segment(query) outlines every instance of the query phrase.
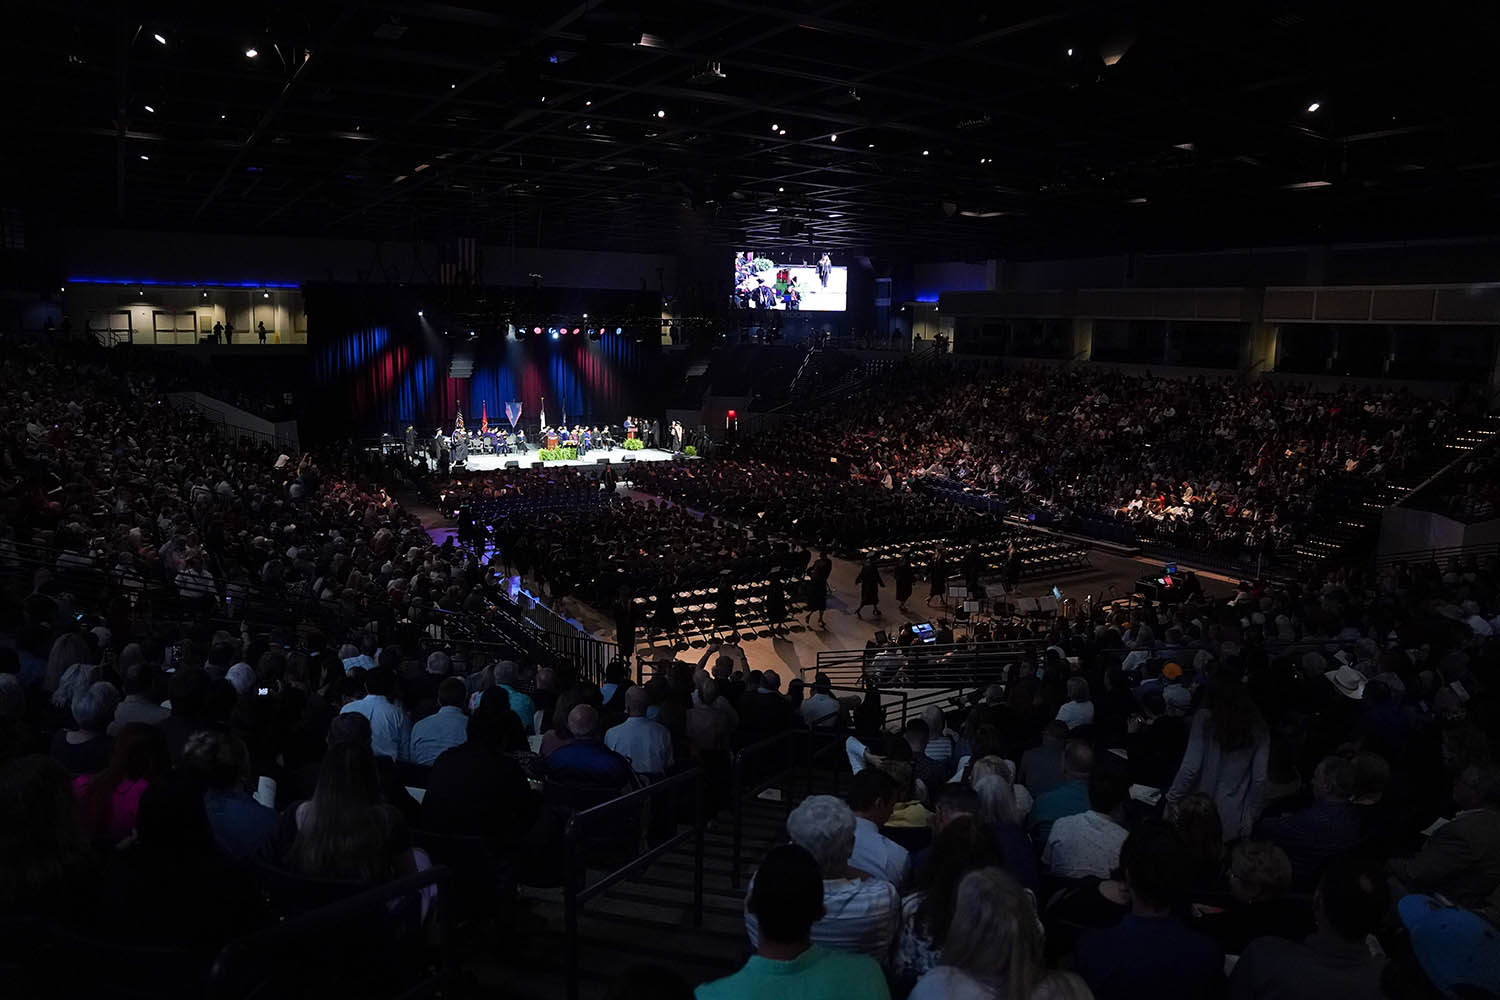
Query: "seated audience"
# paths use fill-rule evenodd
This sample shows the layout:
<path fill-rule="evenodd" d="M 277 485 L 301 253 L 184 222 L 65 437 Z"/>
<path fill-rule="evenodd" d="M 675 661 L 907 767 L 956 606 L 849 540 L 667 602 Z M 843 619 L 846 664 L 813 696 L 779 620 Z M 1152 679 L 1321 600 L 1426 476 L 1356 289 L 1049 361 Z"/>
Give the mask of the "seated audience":
<path fill-rule="evenodd" d="M 990 866 L 966 873 L 958 885 L 954 900 L 954 917 L 943 945 L 941 963 L 923 975 L 910 995 L 910 1000 L 991 1000 L 995 997 L 1031 997 L 1040 974 L 1041 952 L 1037 922 L 1031 897 L 1003 870 Z"/>
<path fill-rule="evenodd" d="M 183 766 L 202 783 L 205 809 L 215 841 L 221 851 L 232 860 L 243 862 L 268 850 L 277 836 L 278 822 L 275 812 L 253 799 L 250 790 L 254 777 L 251 773 L 249 755 L 244 743 L 237 736 L 206 729 L 191 736 L 184 747 Z"/>
<path fill-rule="evenodd" d="M 377 668 L 364 674 L 365 695 L 344 705 L 340 712 L 361 714 L 370 720 L 373 753 L 394 760 L 407 760 L 410 738 L 410 721 L 404 709 L 394 702 L 395 680 L 392 671 Z"/>
<path fill-rule="evenodd" d="M 1257 836 L 1275 844 L 1284 850 L 1291 861 L 1294 886 L 1309 888 L 1316 883 L 1323 863 L 1358 846 L 1360 835 L 1359 817 L 1350 801 L 1354 777 L 1353 765 L 1342 757 L 1326 757 L 1318 764 L 1311 783 L 1313 802 L 1305 808 L 1263 820 L 1257 828 Z"/>
<path fill-rule="evenodd" d="M 849 863 L 852 868 L 887 881 L 900 890 L 905 886 L 910 875 L 910 857 L 908 851 L 881 833 L 879 829 L 888 822 L 892 814 L 898 789 L 894 780 L 884 772 L 875 768 L 867 768 L 852 777 L 846 801 L 855 818 L 854 846 Z"/>
<path fill-rule="evenodd" d="M 1239 955 L 1254 938 L 1271 935 L 1298 941 L 1311 931 L 1311 912 L 1301 900 L 1289 897 L 1292 880 L 1291 863 L 1279 847 L 1264 841 L 1240 841 L 1230 852 L 1228 878 L 1229 898 L 1223 905 L 1201 908 L 1198 927 L 1216 940 L 1227 954 Z"/>
<path fill-rule="evenodd" d="M 115 736 L 110 765 L 93 776 L 83 775 L 74 779 L 73 786 L 78 805 L 79 822 L 86 835 L 94 840 L 117 843 L 133 833 L 142 796 L 151 782 L 166 773 L 170 763 L 164 734 L 157 727 L 137 722 L 129 722 Z"/>
<path fill-rule="evenodd" d="M 1015 797 L 1015 789 L 1001 773 L 983 775 L 972 782 L 972 788 L 979 801 L 978 819 L 998 851 L 1001 865 L 1026 888 L 1034 890 L 1039 887 L 1040 879 L 1038 860 L 1032 845 L 1023 828 L 1024 813 Z"/>
<path fill-rule="evenodd" d="M 699 986 L 695 992 L 697 1000 L 836 1000 L 852 997 L 868 1000 L 890 1000 L 882 967 L 869 956 L 832 949 L 816 942 L 816 928 L 827 916 L 827 887 L 823 868 L 810 852 L 794 843 L 773 849 L 764 859 L 752 883 L 746 903 L 747 918 L 758 930 L 755 953 L 741 970 L 725 978 Z"/>
<path fill-rule="evenodd" d="M 1280 936 L 1261 937 L 1251 942 L 1239 957 L 1229 981 L 1230 997 L 1249 999 L 1272 996 L 1289 1000 L 1325 1000 L 1330 997 L 1377 1000 L 1383 997 L 1381 982 L 1384 960 L 1371 952 L 1367 939 L 1380 927 L 1389 903 L 1384 877 L 1375 867 L 1348 859 L 1339 859 L 1326 866 L 1315 895 L 1316 931 L 1299 943 Z"/>
<path fill-rule="evenodd" d="M 1033 837 L 1039 843 L 1046 844 L 1053 823 L 1061 818 L 1085 812 L 1089 809 L 1089 780 L 1095 766 L 1093 751 L 1087 743 L 1080 741 L 1069 741 L 1064 749 L 1063 758 L 1062 781 L 1051 790 L 1038 796 L 1028 817 L 1028 824 Z"/>
<path fill-rule="evenodd" d="M 1211 939 L 1191 929 L 1175 914 L 1186 899 L 1190 874 L 1183 855 L 1183 845 L 1173 830 L 1154 824 L 1143 824 L 1131 833 L 1122 848 L 1121 861 L 1129 897 L 1129 910 L 1112 929 L 1084 931 L 1077 944 L 1074 966 L 1099 1000 L 1125 1000 L 1153 995 L 1191 1000 L 1220 996 L 1224 989 L 1223 953 Z"/>
<path fill-rule="evenodd" d="M 945 941 L 955 917 L 962 921 L 967 914 L 954 912 L 958 885 L 967 873 L 995 864 L 999 858 L 993 844 L 972 816 L 962 816 L 947 825 L 937 836 L 913 885 L 913 891 L 901 901 L 902 920 L 891 967 L 894 982 L 907 987 L 940 963 Z"/>
<path fill-rule="evenodd" d="M 1392 859 L 1387 867 L 1400 892 L 1438 894 L 1462 906 L 1486 913 L 1491 920 L 1500 920 L 1500 827 L 1500 771 L 1491 765 L 1465 767 L 1453 782 L 1452 798 L 1459 812 L 1431 834 L 1414 857 Z"/>
<path fill-rule="evenodd" d="M 1088 877 L 1109 878 L 1119 864 L 1121 848 L 1127 837 L 1122 810 L 1127 798 L 1127 785 L 1123 778 L 1100 768 L 1094 771 L 1088 782 L 1089 808 L 1083 812 L 1058 818 L 1051 826 L 1041 857 L 1042 863 L 1055 878 L 1072 879 Z"/>
<path fill-rule="evenodd" d="M 1043 796 L 1064 782 L 1063 756 L 1067 738 L 1068 727 L 1066 723 L 1055 720 L 1047 725 L 1043 731 L 1040 745 L 1026 750 L 1021 759 L 1018 780 L 1036 797 Z"/>
<path fill-rule="evenodd" d="M 805 849 L 815 860 L 823 881 L 823 914 L 811 929 L 811 941 L 830 949 L 868 955 L 882 962 L 886 960 L 900 920 L 900 895 L 891 883 L 855 870 L 848 863 L 854 847 L 855 822 L 853 814 L 841 800 L 828 795 L 814 795 L 804 800 L 787 817 L 787 833 L 793 843 Z M 746 924 L 751 946 L 759 948 L 760 930 L 754 909 L 747 909 Z M 752 881 L 751 899 L 755 891 Z"/>
<path fill-rule="evenodd" d="M 657 780 L 664 776 L 673 765 L 673 737 L 665 726 L 646 717 L 652 699 L 646 687 L 634 686 L 627 690 L 624 697 L 627 719 L 606 732 L 604 742 L 608 749 L 628 759 L 636 776 L 643 781 Z"/>
<path fill-rule="evenodd" d="M 438 686 L 437 693 L 438 708 L 436 712 L 417 722 L 411 727 L 410 748 L 406 758 L 416 765 L 432 765 L 442 753 L 465 742 L 469 720 L 465 710 L 468 698 L 467 686 L 462 678 L 446 676 Z"/>
<path fill-rule="evenodd" d="M 1080 675 L 1068 678 L 1066 687 L 1068 700 L 1058 709 L 1056 720 L 1063 723 L 1070 731 L 1093 723 L 1095 715 L 1095 707 L 1090 697 L 1088 680 Z"/>
<path fill-rule="evenodd" d="M 112 738 L 106 733 L 120 702 L 120 696 L 113 685 L 103 681 L 94 681 L 72 696 L 68 704 L 76 727 L 60 730 L 53 736 L 50 754 L 75 775 L 94 774 L 101 772 L 108 766 L 112 752 Z"/>
<path fill-rule="evenodd" d="M 288 816 L 295 834 L 283 860 L 292 871 L 321 878 L 369 882 L 384 881 L 417 870 L 404 820 L 398 810 L 384 802 L 373 753 L 355 743 L 340 743 L 330 746 L 321 766 L 317 787 L 312 798 L 289 807 Z"/>
<path fill-rule="evenodd" d="M 522 768 L 508 752 L 507 731 L 521 732 L 505 692 L 493 688 L 483 694 L 476 710 L 467 719 L 465 741 L 442 753 L 433 764 L 419 811 L 421 828 L 435 833 L 484 837 L 498 848 L 510 849 L 525 842 L 538 816 L 538 796 L 531 791 Z"/>
<path fill-rule="evenodd" d="M 625 790 L 633 781 L 633 771 L 630 760 L 605 746 L 601 739 L 599 713 L 592 705 L 579 704 L 568 713 L 567 724 L 570 740 L 545 755 L 552 780 L 569 781 L 585 785 Z"/>

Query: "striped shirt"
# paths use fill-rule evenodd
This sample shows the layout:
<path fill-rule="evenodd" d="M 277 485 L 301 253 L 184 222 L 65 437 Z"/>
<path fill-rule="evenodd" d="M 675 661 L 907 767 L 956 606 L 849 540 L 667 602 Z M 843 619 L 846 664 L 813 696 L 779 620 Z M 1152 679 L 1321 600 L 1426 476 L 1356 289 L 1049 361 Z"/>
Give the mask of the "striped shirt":
<path fill-rule="evenodd" d="M 901 899 L 896 887 L 881 878 L 863 879 L 837 878 L 823 880 L 825 916 L 812 926 L 810 937 L 813 943 L 832 950 L 869 955 L 885 966 L 901 919 Z M 747 910 L 745 916 L 747 931 L 752 949 L 759 949 L 759 928 L 755 915 Z M 749 889 L 753 891 L 753 877 Z"/>
<path fill-rule="evenodd" d="M 1059 818 L 1053 823 L 1042 854 L 1043 864 L 1052 875 L 1062 878 L 1097 877 L 1103 879 L 1111 878 L 1112 870 L 1119 866 L 1120 852 L 1128 831 L 1105 814 L 1089 809 L 1085 812 Z"/>

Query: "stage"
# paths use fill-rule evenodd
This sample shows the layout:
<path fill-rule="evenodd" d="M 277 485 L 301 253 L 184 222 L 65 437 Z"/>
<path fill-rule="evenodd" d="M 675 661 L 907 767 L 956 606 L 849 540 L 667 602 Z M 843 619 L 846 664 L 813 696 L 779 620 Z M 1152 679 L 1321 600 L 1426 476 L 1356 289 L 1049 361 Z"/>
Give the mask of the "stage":
<path fill-rule="evenodd" d="M 617 466 L 628 460 L 636 462 L 656 462 L 671 461 L 673 457 L 671 452 L 659 449 L 646 448 L 636 451 L 628 451 L 622 448 L 592 449 L 582 458 L 571 460 L 557 460 L 542 462 L 538 456 L 537 449 L 533 448 L 527 452 L 507 455 L 478 455 L 470 454 L 464 468 L 472 472 L 484 472 L 502 469 L 510 462 L 517 462 L 520 469 L 544 465 L 549 468 L 564 466 L 594 466 L 607 463 Z"/>

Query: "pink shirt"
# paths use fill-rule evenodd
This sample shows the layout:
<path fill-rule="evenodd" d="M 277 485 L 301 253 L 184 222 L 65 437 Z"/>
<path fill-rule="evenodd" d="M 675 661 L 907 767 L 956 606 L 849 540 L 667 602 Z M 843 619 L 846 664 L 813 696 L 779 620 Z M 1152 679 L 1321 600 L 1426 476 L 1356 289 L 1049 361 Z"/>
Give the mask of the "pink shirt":
<path fill-rule="evenodd" d="M 150 783 L 143 779 L 133 780 L 124 778 L 114 791 L 108 811 L 100 825 L 91 828 L 87 819 L 82 817 L 86 833 L 91 837 L 106 837 L 117 842 L 129 836 L 134 830 L 141 797 Z M 73 788 L 75 802 L 81 805 L 86 790 L 96 776 L 82 775 L 74 779 Z"/>

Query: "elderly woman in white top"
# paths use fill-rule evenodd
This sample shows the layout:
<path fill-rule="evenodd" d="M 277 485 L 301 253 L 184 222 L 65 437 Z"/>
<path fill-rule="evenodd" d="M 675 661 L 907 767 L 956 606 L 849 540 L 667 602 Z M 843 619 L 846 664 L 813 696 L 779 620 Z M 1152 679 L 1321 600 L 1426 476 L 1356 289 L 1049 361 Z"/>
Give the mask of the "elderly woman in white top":
<path fill-rule="evenodd" d="M 901 899 L 894 885 L 851 868 L 848 863 L 854 847 L 855 817 L 846 803 L 830 795 L 809 796 L 789 814 L 786 824 L 790 839 L 813 855 L 823 876 L 824 916 L 811 929 L 812 942 L 830 949 L 869 955 L 885 965 L 900 921 Z M 746 924 L 751 946 L 759 948 L 759 926 L 754 914 L 746 911 Z"/>
<path fill-rule="evenodd" d="M 1091 700 L 1087 679 L 1081 676 L 1073 676 L 1067 679 L 1066 691 L 1069 700 L 1060 707 L 1055 718 L 1067 725 L 1070 731 L 1082 726 L 1092 724 L 1094 717 L 1094 706 Z"/>

